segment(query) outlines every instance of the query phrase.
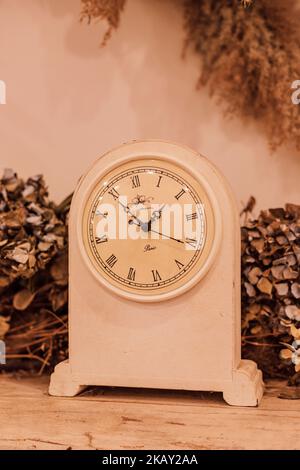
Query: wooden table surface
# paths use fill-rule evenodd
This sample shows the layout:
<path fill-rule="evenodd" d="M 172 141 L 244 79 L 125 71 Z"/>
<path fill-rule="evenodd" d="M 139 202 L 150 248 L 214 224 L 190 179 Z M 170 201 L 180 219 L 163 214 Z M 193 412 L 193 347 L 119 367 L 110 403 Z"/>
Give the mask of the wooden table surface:
<path fill-rule="evenodd" d="M 87 390 L 80 396 L 73 398 L 58 398 L 47 396 L 48 377 L 36 378 L 20 378 L 2 375 L 0 379 L 0 449 L 161 449 L 300 449 L 300 392 L 296 389 L 291 389 L 278 382 L 268 383 L 265 395 L 260 406 L 256 408 L 230 407 L 223 402 L 221 394 L 161 391 L 156 390 L 118 389 L 100 388 Z"/>

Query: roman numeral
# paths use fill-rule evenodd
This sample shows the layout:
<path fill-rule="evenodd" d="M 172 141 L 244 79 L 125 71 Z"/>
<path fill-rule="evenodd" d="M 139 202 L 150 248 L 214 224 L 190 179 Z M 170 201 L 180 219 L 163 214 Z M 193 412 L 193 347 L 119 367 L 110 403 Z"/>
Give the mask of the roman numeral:
<path fill-rule="evenodd" d="M 140 184 L 139 175 L 135 175 L 130 178 L 132 183 L 132 189 L 139 187 L 140 187 Z"/>
<path fill-rule="evenodd" d="M 180 189 L 182 190 L 176 195 L 175 196 L 176 199 L 179 200 L 179 198 L 183 196 L 185 194 L 185 190 L 184 189 Z"/>
<path fill-rule="evenodd" d="M 187 237 L 185 241 L 188 244 L 194 248 L 196 248 L 197 244 L 197 240 L 195 239 L 189 238 Z"/>
<path fill-rule="evenodd" d="M 111 254 L 107 260 L 106 258 L 106 264 L 107 262 L 108 266 L 112 268 L 116 263 L 118 259 L 117 258 L 114 254 Z"/>
<path fill-rule="evenodd" d="M 101 244 L 99 243 L 107 242 L 108 240 L 107 236 L 105 235 L 100 236 L 102 237 L 95 237 L 96 244 Z"/>
<path fill-rule="evenodd" d="M 120 195 L 117 190 L 114 187 L 108 191 L 108 195 L 109 194 L 115 199 L 113 200 L 117 200 L 118 199 Z"/>
<path fill-rule="evenodd" d="M 162 280 L 162 279 L 158 271 L 156 270 L 152 270 L 152 273 L 154 282 L 156 282 Z"/>
<path fill-rule="evenodd" d="M 129 270 L 127 277 L 127 279 L 131 281 L 135 281 L 136 270 L 134 268 L 130 267 Z"/>
<path fill-rule="evenodd" d="M 191 220 L 196 219 L 198 218 L 198 214 L 196 212 L 191 214 L 186 214 L 186 219 L 187 221 Z"/>
<path fill-rule="evenodd" d="M 175 262 L 179 270 L 183 268 L 184 266 L 184 264 L 183 264 L 179 261 L 175 259 Z"/>
<path fill-rule="evenodd" d="M 156 187 L 160 187 L 160 183 L 162 178 L 162 176 L 159 176 L 158 181 Z"/>

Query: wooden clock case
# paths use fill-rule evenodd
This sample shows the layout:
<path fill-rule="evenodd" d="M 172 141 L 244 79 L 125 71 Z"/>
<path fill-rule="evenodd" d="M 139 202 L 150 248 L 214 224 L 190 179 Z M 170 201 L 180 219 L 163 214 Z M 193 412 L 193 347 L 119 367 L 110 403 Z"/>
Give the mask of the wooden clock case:
<path fill-rule="evenodd" d="M 69 360 L 57 365 L 51 379 L 49 393 L 56 396 L 74 396 L 89 385 L 213 391 L 223 392 L 224 400 L 231 405 L 256 406 L 262 397 L 263 387 L 262 375 L 253 361 L 241 360 L 240 246 L 240 229 L 238 211 L 231 191 L 221 173 L 205 158 L 189 148 L 163 141 L 136 141 L 112 150 L 97 160 L 80 180 L 72 201 L 69 223 L 69 339 L 70 347 Z M 123 162 L 143 156 L 166 159 L 186 169 L 204 185 L 213 207 L 215 220 L 215 237 L 211 254 L 193 286 L 180 292 L 176 292 L 166 300 L 149 302 L 149 298 L 138 301 L 121 293 L 116 287 L 109 286 L 91 264 L 83 244 L 82 225 L 83 211 L 90 192 L 101 176 Z"/>

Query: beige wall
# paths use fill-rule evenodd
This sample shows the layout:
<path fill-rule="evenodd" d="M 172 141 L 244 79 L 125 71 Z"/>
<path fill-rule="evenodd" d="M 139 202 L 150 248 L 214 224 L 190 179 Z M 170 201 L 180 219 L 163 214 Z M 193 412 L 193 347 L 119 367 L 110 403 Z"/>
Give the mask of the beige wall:
<path fill-rule="evenodd" d="M 231 182 L 239 202 L 247 200 L 250 194 L 256 195 L 259 207 L 278 206 L 286 201 L 300 203 L 300 154 L 286 149 L 271 155 L 264 137 L 254 126 L 244 126 L 236 121 L 226 122 L 218 109 L 209 98 L 205 90 L 199 92 L 195 90 L 199 64 L 198 59 L 191 53 L 184 63 L 180 57 L 183 38 L 181 11 L 176 0 L 129 0 L 119 29 L 104 49 L 99 48 L 104 26 L 97 24 L 89 27 L 78 22 L 80 0 L 0 0 L 0 79 L 5 80 L 7 87 L 7 104 L 0 107 L 0 167 L 11 166 L 21 175 L 26 176 L 40 172 L 45 174 L 52 195 L 57 201 L 72 191 L 79 176 L 97 156 L 111 147 L 132 139 L 157 138 L 177 141 L 192 146 L 215 162 Z"/>

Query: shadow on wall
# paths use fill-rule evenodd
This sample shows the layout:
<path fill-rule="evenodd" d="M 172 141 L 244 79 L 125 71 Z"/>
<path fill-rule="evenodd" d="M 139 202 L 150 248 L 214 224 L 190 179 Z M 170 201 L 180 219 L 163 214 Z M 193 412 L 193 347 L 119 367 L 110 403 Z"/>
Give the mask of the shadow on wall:
<path fill-rule="evenodd" d="M 106 28 L 106 23 L 98 22 L 88 25 L 79 23 L 77 14 L 80 10 L 80 3 L 76 12 L 72 0 L 61 2 L 50 0 L 48 8 L 55 17 L 70 15 L 70 25 L 65 36 L 65 47 L 73 54 L 87 59 L 100 57 L 91 86 L 95 92 L 95 101 L 90 98 L 87 107 L 89 113 L 98 113 L 103 93 L 106 99 L 116 86 L 120 87 L 120 76 L 122 80 L 123 93 L 126 97 L 118 112 L 118 119 L 126 119 L 127 109 L 134 113 L 138 138 L 160 138 L 178 141 L 198 148 L 214 160 L 237 188 L 245 176 L 241 177 L 245 171 L 249 186 L 248 194 L 265 193 L 267 184 L 271 200 L 286 200 L 285 194 L 291 191 L 291 186 L 297 188 L 300 171 L 300 154 L 293 150 L 281 149 L 275 154 L 270 154 L 267 142 L 254 123 L 241 123 L 234 119 L 230 121 L 223 119 L 221 111 L 204 90 L 195 91 L 199 70 L 199 59 L 194 57 L 187 57 L 184 61 L 180 59 L 185 33 L 177 27 L 183 24 L 182 10 L 180 0 L 128 0 L 122 16 L 120 28 L 114 32 L 111 39 L 105 48 L 99 47 Z M 83 83 L 80 79 L 73 93 L 79 93 Z M 300 193 L 295 192 L 296 198 L 295 202 L 300 202 Z M 104 106 L 109 109 L 109 103 L 105 100 Z M 281 183 L 270 184 L 270 179 Z"/>
<path fill-rule="evenodd" d="M 201 136 L 201 126 L 196 125 L 205 108 L 205 118 L 213 123 L 217 118 L 213 107 L 209 105 L 210 100 L 206 93 L 194 93 L 199 70 L 198 61 L 181 60 L 184 32 L 178 30 L 177 24 L 182 24 L 182 11 L 179 0 L 151 0 L 128 0 L 121 21 L 121 25 L 104 48 L 100 46 L 102 39 L 107 27 L 104 22 L 94 22 L 90 25 L 79 22 L 80 2 L 75 2 L 78 7 L 74 8 L 74 0 L 65 0 L 61 2 L 49 0 L 43 4 L 55 18 L 70 17 L 69 24 L 65 34 L 64 48 L 71 54 L 88 61 L 85 75 L 83 70 L 78 74 L 70 72 L 70 86 L 66 91 L 69 102 L 81 100 L 84 87 L 90 92 L 84 96 L 83 109 L 90 117 L 99 113 L 99 106 L 110 107 L 108 102 L 110 94 L 115 92 L 115 86 L 121 87 L 126 100 L 118 111 L 118 118 L 126 119 L 128 107 L 135 115 L 139 138 L 156 137 L 180 140 L 192 143 L 195 130 Z M 45 31 L 45 42 L 53 41 L 53 37 Z M 176 25 L 173 29 L 164 23 L 168 16 L 170 24 Z M 53 50 L 53 44 L 49 44 L 49 51 Z M 64 74 L 68 74 L 68 70 L 64 70 Z M 57 87 L 52 92 L 57 93 Z M 82 119 L 82 113 L 77 119 Z M 57 95 L 53 101 L 57 101 Z M 94 96 L 90 95 L 93 90 Z"/>
<path fill-rule="evenodd" d="M 283 149 L 271 156 L 265 137 L 253 123 L 246 125 L 236 119 L 229 121 L 223 118 L 221 110 L 204 89 L 195 90 L 199 71 L 199 59 L 192 53 L 183 61 L 181 57 L 184 38 L 182 9 L 179 0 L 128 0 L 118 28 L 105 48 L 99 47 L 107 27 L 105 23 L 95 22 L 90 25 L 80 22 L 81 0 L 27 0 L 26 4 L 17 0 L 1 0 L 2 8 L 0 38 L 3 43 L 9 43 L 10 49 L 2 48 L 1 54 L 2 79 L 7 80 L 9 103 L 0 117 L 2 136 L 0 148 L 6 166 L 12 166 L 24 176 L 38 171 L 44 173 L 54 198 L 61 199 L 73 189 L 79 177 L 99 154 L 127 140 L 153 138 L 177 141 L 195 148 L 212 160 L 223 172 L 233 187 L 238 200 L 245 203 L 251 194 L 255 195 L 260 207 L 279 205 L 286 201 L 299 202 L 298 182 L 300 171 L 300 154 Z"/>

